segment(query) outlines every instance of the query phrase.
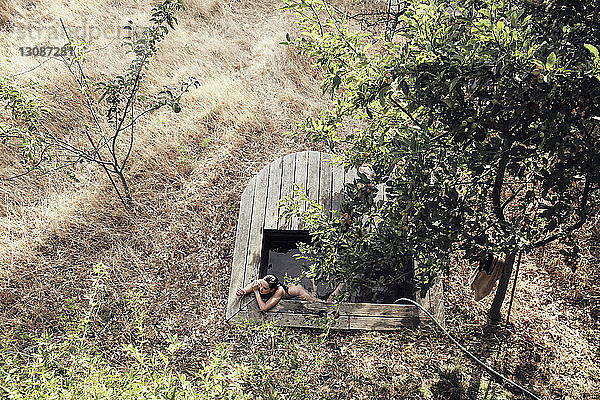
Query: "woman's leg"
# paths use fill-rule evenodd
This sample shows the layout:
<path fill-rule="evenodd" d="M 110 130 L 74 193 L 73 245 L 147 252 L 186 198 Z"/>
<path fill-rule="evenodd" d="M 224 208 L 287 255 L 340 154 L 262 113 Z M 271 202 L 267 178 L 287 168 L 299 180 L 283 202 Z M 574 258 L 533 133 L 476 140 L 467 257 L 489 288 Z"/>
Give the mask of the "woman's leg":
<path fill-rule="evenodd" d="M 306 290 L 303 286 L 299 285 L 292 285 L 288 287 L 288 292 L 291 297 L 295 297 L 296 296 L 300 297 L 304 300 L 309 301 L 323 302 L 324 301 L 316 297 Z"/>
<path fill-rule="evenodd" d="M 330 294 L 327 300 L 327 302 L 332 302 L 335 297 L 339 295 L 339 293 L 343 290 L 344 286 L 344 283 L 339 283 L 341 284 L 338 284 L 334 291 Z"/>

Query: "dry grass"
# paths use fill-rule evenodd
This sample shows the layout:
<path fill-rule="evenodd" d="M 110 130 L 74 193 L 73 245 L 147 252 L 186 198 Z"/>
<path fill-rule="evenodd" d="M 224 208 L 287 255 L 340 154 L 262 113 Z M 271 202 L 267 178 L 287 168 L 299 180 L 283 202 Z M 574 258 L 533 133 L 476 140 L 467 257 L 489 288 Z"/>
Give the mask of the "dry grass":
<path fill-rule="evenodd" d="M 153 343 L 163 343 L 167 334 L 176 333 L 187 337 L 186 350 L 178 361 L 185 371 L 195 371 L 214 344 L 239 340 L 223 321 L 239 200 L 246 182 L 265 164 L 286 153 L 305 148 L 302 143 L 282 134 L 293 122 L 315 113 L 328 103 L 319 90 L 319 74 L 289 48 L 279 45 L 287 33 L 296 34 L 291 15 L 277 10 L 279 3 L 262 0 L 225 2 L 190 0 L 178 26 L 167 38 L 151 67 L 146 88 L 148 92 L 192 75 L 198 77 L 202 86 L 187 95 L 177 116 L 164 110 L 149 117 L 139 127 L 134 157 L 127 171 L 136 205 L 130 214 L 123 210 L 101 172 L 88 165 L 77 171 L 78 183 L 58 174 L 0 182 L 0 330 L 64 332 L 71 317 L 83 306 L 93 264 L 102 262 L 109 267 L 107 280 L 98 298 L 97 324 L 92 334 L 114 363 L 119 364 L 119 352 L 113 350 L 131 334 L 130 316 L 125 299 L 132 289 L 147 298 L 148 333 Z M 504 332 L 485 327 L 485 313 L 490 299 L 475 305 L 465 284 L 469 267 L 457 264 L 451 277 L 446 279 L 448 326 L 491 360 L 498 336 L 509 336 L 505 359 L 508 370 L 543 393 L 574 399 L 598 392 L 598 305 L 598 228 L 581 238 L 588 254 L 583 268 L 570 274 L 552 253 L 540 254 L 524 260 L 513 311 L 514 327 Z M 343 397 L 366 381 L 373 393 L 390 398 L 406 398 L 386 391 L 385 387 L 406 387 L 407 393 L 433 381 L 436 365 L 464 362 L 446 342 L 430 332 L 417 338 L 406 332 L 395 334 L 372 333 L 332 334 L 321 353 L 306 356 L 325 361 L 311 374 L 323 397 Z M 62 97 L 46 95 L 42 98 L 65 126 L 76 127 L 88 118 L 72 95 L 72 80 L 58 63 L 50 61 L 27 73 L 21 73 L 39 65 L 39 60 L 18 56 L 18 47 L 45 43 L 21 36 L 28 26 L 56 27 L 59 16 L 69 26 L 120 27 L 129 19 L 142 26 L 148 17 L 151 3 L 134 1 L 68 2 L 19 0 L 12 3 L 8 15 L 2 2 L 0 8 L 11 29 L 0 31 L 0 72 L 25 86 L 36 81 Z M 90 53 L 86 66 L 93 77 L 110 77 L 124 68 L 123 56 L 117 40 L 102 38 L 92 40 L 92 47 L 104 49 Z M 13 171 L 14 160 L 7 148 L 0 147 L 0 171 Z M 472 386 L 477 384 L 476 372 L 464 379 Z M 237 351 L 252 351 L 252 341 Z M 338 372 L 332 372 L 334 363 L 341 362 Z M 350 376 L 354 378 L 349 386 L 343 382 Z"/>

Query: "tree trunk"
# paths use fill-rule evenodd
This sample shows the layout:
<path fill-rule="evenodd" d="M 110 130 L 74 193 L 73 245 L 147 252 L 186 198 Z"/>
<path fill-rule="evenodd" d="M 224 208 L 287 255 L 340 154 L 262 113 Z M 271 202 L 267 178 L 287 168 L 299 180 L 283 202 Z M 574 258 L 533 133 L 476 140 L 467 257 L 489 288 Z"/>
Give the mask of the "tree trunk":
<path fill-rule="evenodd" d="M 501 310 L 505 297 L 515 260 L 516 255 L 518 251 L 518 247 L 515 247 L 512 252 L 507 255 L 504 266 L 501 278 L 500 278 L 493 302 L 489 310 L 489 318 L 492 323 L 498 323 L 501 318 Z"/>
<path fill-rule="evenodd" d="M 127 207 L 132 205 L 132 199 L 130 191 L 126 180 L 124 175 L 122 171 L 117 170 L 117 174 L 121 182 L 124 191 L 125 201 L 124 205 Z"/>

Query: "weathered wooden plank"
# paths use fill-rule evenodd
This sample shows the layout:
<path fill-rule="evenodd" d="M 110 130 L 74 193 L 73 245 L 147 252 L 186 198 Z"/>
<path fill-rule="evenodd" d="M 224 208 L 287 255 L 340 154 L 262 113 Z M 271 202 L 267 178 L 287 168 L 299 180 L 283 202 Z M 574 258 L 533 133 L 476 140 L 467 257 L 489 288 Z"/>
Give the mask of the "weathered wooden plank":
<path fill-rule="evenodd" d="M 283 164 L 281 180 L 281 186 L 280 197 L 281 199 L 285 197 L 290 195 L 292 190 L 294 180 L 296 164 L 296 152 L 291 154 L 287 155 L 283 158 Z M 278 221 L 277 225 L 278 229 L 289 229 L 291 224 L 282 218 L 282 211 L 280 208 L 278 211 Z"/>
<path fill-rule="evenodd" d="M 256 302 L 254 293 L 252 293 L 243 297 L 243 305 L 240 309 L 240 311 L 233 315 L 227 322 L 244 321 L 258 323 L 264 321 L 264 314 L 266 313 L 261 312 Z"/>
<path fill-rule="evenodd" d="M 239 311 L 236 310 L 237 312 L 229 316 L 226 316 L 226 322 L 233 323 L 241 321 L 251 321 L 251 320 L 248 316 L 245 310 Z"/>
<path fill-rule="evenodd" d="M 390 318 L 392 317 L 383 318 L 374 316 L 370 317 L 360 316 L 362 317 L 354 316 L 350 316 L 348 322 L 348 329 L 380 330 L 393 330 L 404 327 L 410 327 L 419 325 L 420 321 L 418 317 L 414 318 Z"/>
<path fill-rule="evenodd" d="M 336 313 L 340 316 L 355 317 L 391 318 L 398 319 L 419 319 L 419 312 L 417 308 L 411 305 L 380 304 L 358 303 L 343 303 L 339 304 L 329 303 L 310 302 L 294 300 L 286 300 L 277 305 L 272 311 L 300 314 L 310 314 L 321 315 L 325 313 L 330 314 Z"/>
<path fill-rule="evenodd" d="M 424 308 L 429 311 L 430 311 L 430 299 L 429 290 L 425 295 L 424 297 L 421 297 L 420 293 L 417 293 L 416 296 L 415 301 L 419 304 Z"/>
<path fill-rule="evenodd" d="M 307 189 L 307 194 L 310 200 L 314 202 L 319 202 L 320 196 L 320 189 L 321 167 L 321 153 L 316 151 L 309 151 L 308 154 L 308 166 Z M 316 283 L 314 279 L 311 279 L 313 288 L 316 288 Z M 300 223 L 300 227 L 303 227 L 304 223 Z M 308 203 L 304 207 L 309 207 Z"/>
<path fill-rule="evenodd" d="M 444 325 L 444 320 L 445 316 L 443 298 L 443 285 L 442 281 L 439 277 L 435 277 L 434 284 L 430 289 L 430 299 L 431 309 L 427 310 L 435 317 L 437 321 Z"/>
<path fill-rule="evenodd" d="M 434 315 L 434 311 L 432 306 L 431 297 L 431 289 L 426 292 L 424 297 L 421 297 L 420 293 L 418 292 L 417 292 L 415 300 L 418 303 L 429 312 Z M 430 319 L 421 311 L 419 311 L 421 317 L 426 320 Z M 413 261 L 413 268 L 417 271 L 418 265 L 419 264 L 415 261 L 417 260 Z"/>
<path fill-rule="evenodd" d="M 333 170 L 331 164 L 331 156 L 325 153 L 321 153 L 320 177 L 319 180 L 320 181 L 319 188 L 319 200 L 320 204 L 324 206 L 324 210 L 327 214 L 331 210 L 332 192 L 332 180 Z"/>
<path fill-rule="evenodd" d="M 226 316 L 228 318 L 236 312 L 241 307 L 242 303 L 235 293 L 238 287 L 243 286 L 249 237 L 254 194 L 255 178 L 253 178 L 245 189 L 241 197 L 240 204 L 240 208 L 236 233 L 236 237 L 232 264 L 232 268 Z"/>
<path fill-rule="evenodd" d="M 269 182 L 267 194 L 265 218 L 264 223 L 264 229 L 277 229 L 278 223 L 278 216 L 279 210 L 278 203 L 280 199 L 280 193 L 282 180 L 283 158 L 278 158 L 270 165 L 269 176 Z"/>
<path fill-rule="evenodd" d="M 401 318 L 418 317 L 418 311 L 416 307 L 412 305 L 400 304 L 384 304 L 362 303 L 340 303 L 339 314 L 358 316 L 370 316 L 393 317 Z"/>
<path fill-rule="evenodd" d="M 352 168 L 347 171 L 345 171 L 345 182 L 348 183 L 353 183 L 356 178 L 358 177 L 357 172 L 358 171 L 354 168 Z"/>
<path fill-rule="evenodd" d="M 296 297 L 291 299 L 286 299 L 282 300 L 275 306 L 271 309 L 274 312 L 303 313 L 307 314 L 314 313 L 333 312 L 337 310 L 337 306 L 333 303 L 319 302 L 314 302 L 302 300 L 298 300 Z"/>
<path fill-rule="evenodd" d="M 301 314 L 289 313 L 281 312 L 283 313 L 266 312 L 264 318 L 266 320 L 275 321 L 282 326 L 286 326 L 304 328 L 326 328 L 325 320 L 313 314 Z M 339 316 L 341 317 L 333 320 L 331 328 L 336 329 L 348 329 L 348 317 Z"/>
<path fill-rule="evenodd" d="M 363 303 L 342 303 L 336 304 L 328 302 L 312 302 L 300 300 L 290 299 L 282 301 L 273 308 L 274 312 L 307 313 L 337 312 L 341 315 L 362 316 L 374 316 L 404 318 L 411 318 L 418 317 L 418 310 L 414 305 L 398 304 L 385 304 Z"/>
<path fill-rule="evenodd" d="M 338 211 L 343 197 L 343 189 L 345 177 L 345 173 L 343 165 L 336 163 L 332 165 L 333 169 L 332 180 L 332 200 L 331 211 Z"/>
<path fill-rule="evenodd" d="M 384 200 L 384 192 L 385 186 L 383 183 L 376 186 L 377 190 L 378 190 L 376 195 L 375 197 L 375 201 L 376 203 L 380 201 L 383 202 Z"/>
<path fill-rule="evenodd" d="M 319 196 L 321 164 L 321 153 L 316 151 L 310 151 L 309 154 L 308 168 L 307 189 L 307 193 L 310 200 L 315 201 L 319 201 Z"/>
<path fill-rule="evenodd" d="M 300 186 L 300 190 L 307 190 L 308 173 L 309 151 L 304 151 L 296 154 L 296 166 L 294 178 L 294 185 Z M 292 218 L 291 229 L 294 230 L 302 229 L 303 225 L 299 218 Z M 302 206 L 306 209 L 306 203 Z"/>
<path fill-rule="evenodd" d="M 383 316 L 377 312 L 377 308 L 384 309 L 391 305 L 360 303 L 342 303 L 341 308 L 334 319 L 334 323 L 331 328 L 338 329 L 394 330 L 403 327 L 410 327 L 419 325 L 428 326 L 432 325 L 431 321 L 419 312 L 414 306 L 404 305 L 404 307 L 413 307 L 412 310 L 405 310 L 392 316 Z M 266 313 L 259 310 L 255 302 L 251 302 L 245 309 L 233 318 L 233 320 L 242 320 L 247 319 L 254 322 L 271 321 L 275 320 L 282 326 L 313 328 L 322 328 L 326 315 L 333 315 L 337 307 L 332 303 L 307 302 L 300 300 L 288 299 L 281 302 Z M 350 312 L 363 312 L 369 310 L 375 314 L 371 315 L 360 315 L 346 314 L 343 305 L 351 308 Z"/>
<path fill-rule="evenodd" d="M 258 278 L 263 240 L 263 230 L 266 207 L 267 194 L 269 174 L 269 167 L 267 166 L 260 171 L 256 177 L 256 181 L 254 191 L 254 196 L 250 229 L 248 247 L 248 254 L 246 262 L 246 271 L 244 280 L 244 284 L 247 285 Z"/>

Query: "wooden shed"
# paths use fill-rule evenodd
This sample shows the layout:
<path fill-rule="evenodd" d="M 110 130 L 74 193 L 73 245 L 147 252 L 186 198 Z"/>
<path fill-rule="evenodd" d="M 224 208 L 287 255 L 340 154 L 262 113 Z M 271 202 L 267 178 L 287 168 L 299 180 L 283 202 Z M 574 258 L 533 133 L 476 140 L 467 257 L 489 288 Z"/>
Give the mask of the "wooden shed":
<path fill-rule="evenodd" d="M 260 312 L 252 294 L 242 297 L 235 296 L 236 288 L 245 286 L 259 277 L 265 232 L 288 231 L 297 231 L 303 228 L 301 221 L 294 219 L 290 222 L 283 221 L 278 201 L 291 194 L 294 185 L 304 186 L 310 199 L 317 201 L 328 211 L 338 209 L 343 195 L 344 183 L 353 181 L 357 176 L 355 171 L 345 171 L 343 167 L 334 162 L 330 154 L 313 151 L 302 151 L 279 158 L 263 168 L 247 185 L 241 198 L 226 316 L 227 320 L 248 320 L 256 322 L 274 320 L 280 325 L 296 327 L 319 327 L 315 317 L 331 312 L 331 304 L 291 299 L 283 299 L 273 308 L 267 312 Z M 341 303 L 336 310 L 333 329 L 367 329 L 388 330 L 430 322 L 416 306 L 399 304 Z M 439 320 L 443 319 L 441 283 L 437 282 L 424 298 L 415 299 Z M 384 190 L 379 190 L 378 197 L 382 198 Z"/>

